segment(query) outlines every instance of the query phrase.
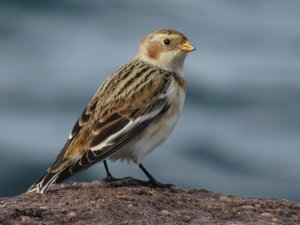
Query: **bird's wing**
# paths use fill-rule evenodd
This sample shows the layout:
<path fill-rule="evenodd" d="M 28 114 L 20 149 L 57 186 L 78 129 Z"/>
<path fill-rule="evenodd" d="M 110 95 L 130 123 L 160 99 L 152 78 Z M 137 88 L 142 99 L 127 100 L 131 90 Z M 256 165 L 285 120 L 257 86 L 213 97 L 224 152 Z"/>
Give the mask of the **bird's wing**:
<path fill-rule="evenodd" d="M 106 158 L 141 134 L 148 125 L 156 118 L 168 110 L 169 106 L 168 90 L 169 90 L 172 74 L 168 72 L 138 61 L 133 61 L 112 75 L 105 81 L 77 121 L 64 148 L 61 152 L 52 166 L 48 171 L 52 173 L 56 173 L 60 172 L 59 180 L 65 179 L 73 175 Z"/>

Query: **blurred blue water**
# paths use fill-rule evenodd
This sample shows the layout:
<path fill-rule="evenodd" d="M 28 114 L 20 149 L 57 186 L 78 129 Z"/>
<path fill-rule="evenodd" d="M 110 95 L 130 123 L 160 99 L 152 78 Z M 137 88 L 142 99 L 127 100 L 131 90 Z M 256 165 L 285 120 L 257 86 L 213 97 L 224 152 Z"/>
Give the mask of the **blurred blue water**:
<path fill-rule="evenodd" d="M 133 1 L 102 2 L 94 0 L 81 1 L 62 0 L 58 1 L 50 0 L 41 1 L 1 0 L 0 5 L 0 132 L 0 197 L 20 194 L 50 166 L 66 139 L 75 120 L 103 80 L 113 71 L 131 58 L 137 50 L 137 43 L 143 35 L 160 28 L 173 28 L 185 33 L 198 50 L 187 57 L 185 72 L 188 83 L 188 93 L 184 110 L 178 125 L 169 140 L 145 160 L 145 166 L 160 180 L 188 188 L 206 188 L 213 191 L 249 196 L 266 196 L 300 201 L 300 100 L 300 26 L 299 1 L 256 1 L 219 0 L 203 1 L 153 1 L 149 2 Z M 144 178 L 141 172 L 133 166 L 115 162 L 111 167 L 116 176 L 133 176 Z M 101 164 L 70 180 L 90 181 L 105 176 Z"/>

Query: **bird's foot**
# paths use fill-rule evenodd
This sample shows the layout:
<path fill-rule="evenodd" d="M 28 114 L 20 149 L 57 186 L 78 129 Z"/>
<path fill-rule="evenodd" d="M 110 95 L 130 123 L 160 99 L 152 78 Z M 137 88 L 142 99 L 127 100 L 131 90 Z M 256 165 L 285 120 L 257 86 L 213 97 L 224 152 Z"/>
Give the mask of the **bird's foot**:
<path fill-rule="evenodd" d="M 160 188 L 172 188 L 176 186 L 172 184 L 168 184 L 162 183 L 156 180 L 150 180 L 146 182 L 149 184 L 147 185 Z"/>
<path fill-rule="evenodd" d="M 121 182 L 125 180 L 132 179 L 134 179 L 130 177 L 116 178 L 110 175 L 111 176 L 108 176 L 102 179 L 102 181 L 106 183 Z"/>
<path fill-rule="evenodd" d="M 165 184 L 158 181 L 154 179 L 151 179 L 147 181 L 137 179 L 130 177 L 116 178 L 112 176 L 108 176 L 102 180 L 103 182 L 108 183 L 112 186 L 120 187 L 123 186 L 144 186 L 158 188 L 171 188 L 176 186 L 172 184 Z"/>
<path fill-rule="evenodd" d="M 130 177 L 124 177 L 126 178 L 121 178 L 113 181 L 113 182 L 110 183 L 111 185 L 120 187 L 121 186 L 142 186 L 158 188 L 169 188 L 176 187 L 172 184 L 164 184 L 155 180 L 151 180 L 147 181 L 137 179 Z"/>

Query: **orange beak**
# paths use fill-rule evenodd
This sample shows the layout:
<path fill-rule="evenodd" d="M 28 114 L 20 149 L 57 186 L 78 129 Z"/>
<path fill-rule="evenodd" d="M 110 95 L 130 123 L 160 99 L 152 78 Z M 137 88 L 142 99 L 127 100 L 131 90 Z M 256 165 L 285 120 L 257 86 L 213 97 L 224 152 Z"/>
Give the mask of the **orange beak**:
<path fill-rule="evenodd" d="M 192 44 L 188 41 L 186 40 L 180 47 L 182 51 L 186 52 L 190 52 L 196 50 L 196 48 L 192 46 Z"/>

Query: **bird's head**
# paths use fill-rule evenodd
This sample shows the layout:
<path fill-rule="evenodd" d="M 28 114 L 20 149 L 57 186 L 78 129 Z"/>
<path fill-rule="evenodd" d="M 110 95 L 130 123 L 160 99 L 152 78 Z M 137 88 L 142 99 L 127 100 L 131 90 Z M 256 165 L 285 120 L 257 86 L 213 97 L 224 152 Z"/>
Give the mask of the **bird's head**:
<path fill-rule="evenodd" d="M 177 72 L 182 73 L 184 60 L 187 54 L 195 49 L 183 34 L 177 31 L 173 30 L 160 30 L 152 33 L 146 36 L 141 40 L 140 45 L 139 51 L 136 58 L 144 61 L 160 68 L 173 72 Z"/>

